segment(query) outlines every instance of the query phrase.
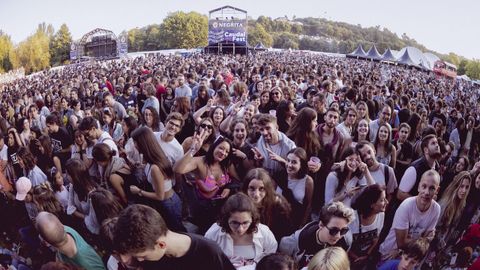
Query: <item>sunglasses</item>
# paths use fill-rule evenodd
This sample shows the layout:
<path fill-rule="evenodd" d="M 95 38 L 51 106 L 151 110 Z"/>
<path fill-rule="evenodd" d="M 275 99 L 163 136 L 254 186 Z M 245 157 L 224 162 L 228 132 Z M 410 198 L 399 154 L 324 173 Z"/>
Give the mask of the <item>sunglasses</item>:
<path fill-rule="evenodd" d="M 202 124 L 199 126 L 204 129 L 208 128 L 209 130 L 213 130 L 213 126 L 212 125 Z"/>
<path fill-rule="evenodd" d="M 329 234 L 332 236 L 336 236 L 339 232 L 341 236 L 344 236 L 349 230 L 349 228 L 348 227 L 344 228 L 341 229 L 336 227 L 330 228 L 326 226 L 324 227 L 329 230 Z"/>

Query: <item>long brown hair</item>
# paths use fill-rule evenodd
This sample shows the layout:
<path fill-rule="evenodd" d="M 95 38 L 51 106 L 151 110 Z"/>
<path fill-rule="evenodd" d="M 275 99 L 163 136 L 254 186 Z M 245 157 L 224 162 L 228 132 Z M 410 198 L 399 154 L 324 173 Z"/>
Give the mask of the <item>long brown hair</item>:
<path fill-rule="evenodd" d="M 300 110 L 300 111 L 287 132 L 287 136 L 293 140 L 298 147 L 302 147 L 306 151 L 308 156 L 317 155 L 321 147 L 315 132 L 311 130 L 311 124 L 313 120 L 317 117 L 316 111 L 312 109 L 307 107 Z"/>
<path fill-rule="evenodd" d="M 283 204 L 281 208 L 286 211 L 288 216 L 291 211 L 291 207 L 283 196 L 276 194 L 274 187 L 273 181 L 268 173 L 265 169 L 261 168 L 256 168 L 249 171 L 245 177 L 243 183 L 243 187 L 242 189 L 245 194 L 248 194 L 248 188 L 251 181 L 255 179 L 263 182 L 265 191 L 265 196 L 262 201 L 259 210 L 260 215 L 262 223 L 268 226 L 272 226 L 274 221 L 274 209 L 277 209 L 276 205 L 279 203 Z"/>
<path fill-rule="evenodd" d="M 447 226 L 452 223 L 456 223 L 459 219 L 461 215 L 466 204 L 466 199 L 472 184 L 472 178 L 469 172 L 463 171 L 456 175 L 453 180 L 447 188 L 439 202 L 442 208 L 442 215 L 439 224 L 442 224 L 443 226 Z M 470 187 L 463 199 L 458 199 L 458 191 L 464 179 L 468 180 Z"/>
<path fill-rule="evenodd" d="M 153 131 L 146 127 L 140 127 L 135 130 L 131 135 L 132 139 L 134 140 L 138 149 L 139 153 L 143 154 L 144 160 L 148 163 L 157 165 L 164 175 L 169 178 L 172 178 L 174 175 L 171 163 L 170 163 L 155 137 Z"/>

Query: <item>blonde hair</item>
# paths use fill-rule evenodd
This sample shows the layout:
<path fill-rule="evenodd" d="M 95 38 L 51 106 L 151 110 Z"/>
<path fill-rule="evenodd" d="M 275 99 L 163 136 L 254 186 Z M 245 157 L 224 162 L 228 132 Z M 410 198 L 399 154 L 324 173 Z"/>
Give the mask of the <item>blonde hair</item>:
<path fill-rule="evenodd" d="M 445 191 L 439 203 L 441 205 L 442 213 L 440 220 L 440 224 L 446 226 L 452 223 L 456 223 L 459 219 L 461 215 L 466 204 L 466 200 L 467 196 L 460 200 L 458 196 L 458 191 L 464 179 L 467 179 L 469 184 L 469 188 L 465 193 L 468 194 L 472 183 L 472 179 L 470 173 L 466 171 L 463 171 L 456 175 Z"/>
<path fill-rule="evenodd" d="M 323 249 L 316 254 L 311 260 L 308 265 L 308 270 L 350 270 L 350 265 L 347 253 L 343 249 L 339 247 L 329 247 L 324 249 Z"/>

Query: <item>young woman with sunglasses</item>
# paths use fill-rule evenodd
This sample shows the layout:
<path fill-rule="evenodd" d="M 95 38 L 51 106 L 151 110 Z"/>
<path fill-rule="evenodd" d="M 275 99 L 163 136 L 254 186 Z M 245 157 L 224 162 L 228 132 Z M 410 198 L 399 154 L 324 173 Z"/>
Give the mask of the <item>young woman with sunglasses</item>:
<path fill-rule="evenodd" d="M 198 152 L 195 154 L 200 156 L 206 154 L 210 146 L 214 141 L 216 137 L 215 135 L 213 121 L 212 119 L 207 117 L 202 119 L 197 126 L 196 129 L 197 134 L 204 132 L 205 139 L 203 141 L 202 145 L 196 147 L 199 147 Z M 182 146 L 184 150 L 184 152 L 187 152 L 191 147 L 194 142 L 194 136 L 192 136 L 187 138 L 183 141 Z"/>
<path fill-rule="evenodd" d="M 229 198 L 225 203 L 219 216 L 217 223 L 214 223 L 206 233 L 205 237 L 212 240 L 217 243 L 233 264 L 237 268 L 248 265 L 254 265 L 258 262 L 265 256 L 276 252 L 277 248 L 277 241 L 268 226 L 260 223 L 260 215 L 252 200 L 246 195 L 242 193 L 237 193 Z"/>
<path fill-rule="evenodd" d="M 343 237 L 348 233 L 349 229 L 348 225 L 354 220 L 354 211 L 340 202 L 334 202 L 323 206 L 319 214 L 319 221 L 313 221 L 309 223 L 300 230 L 289 236 L 282 238 L 279 248 L 279 252 L 292 256 L 295 260 L 299 268 L 305 267 L 314 255 L 321 250 L 331 246 L 339 246 L 348 251 L 349 246 Z"/>

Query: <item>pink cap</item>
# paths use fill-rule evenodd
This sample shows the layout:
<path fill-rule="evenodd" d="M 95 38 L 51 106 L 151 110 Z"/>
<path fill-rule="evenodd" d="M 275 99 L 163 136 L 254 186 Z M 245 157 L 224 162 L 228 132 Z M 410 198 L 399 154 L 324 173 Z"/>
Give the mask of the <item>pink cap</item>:
<path fill-rule="evenodd" d="M 15 198 L 19 201 L 24 201 L 26 196 L 31 189 L 32 188 L 32 184 L 30 180 L 28 178 L 24 177 L 20 177 L 16 182 L 16 187 L 17 193 Z"/>

